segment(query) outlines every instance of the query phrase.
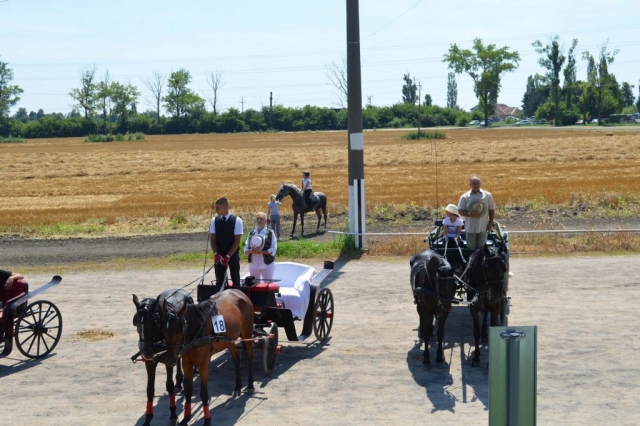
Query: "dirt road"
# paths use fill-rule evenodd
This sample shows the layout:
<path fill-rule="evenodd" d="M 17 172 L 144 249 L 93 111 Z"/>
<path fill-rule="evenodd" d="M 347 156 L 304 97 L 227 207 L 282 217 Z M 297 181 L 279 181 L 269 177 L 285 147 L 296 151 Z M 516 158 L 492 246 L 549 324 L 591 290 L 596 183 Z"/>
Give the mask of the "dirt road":
<path fill-rule="evenodd" d="M 338 265 L 329 283 L 336 301 L 335 320 L 330 340 L 325 344 L 284 342 L 273 376 L 265 378 L 256 359 L 257 393 L 232 399 L 233 371 L 229 356 L 223 353 L 211 363 L 211 408 L 214 424 L 289 425 L 330 424 L 367 425 L 483 425 L 488 420 L 487 351 L 483 351 L 481 368 L 470 368 L 471 322 L 467 307 L 455 307 L 446 326 L 445 367 L 428 370 L 421 365 L 421 351 L 415 344 L 417 319 L 408 284 L 408 260 L 393 262 L 354 261 Z M 637 425 L 640 412 L 638 354 L 640 347 L 637 301 L 640 297 L 639 256 L 627 257 L 589 257 L 569 259 L 512 259 L 510 291 L 513 301 L 510 325 L 538 325 L 538 425 Z M 142 364 L 132 364 L 129 358 L 136 350 L 137 335 L 131 322 L 134 311 L 130 293 L 149 296 L 192 279 L 198 271 L 166 270 L 68 274 L 60 285 L 42 297 L 57 303 L 64 316 L 63 339 L 52 355 L 40 361 L 27 361 L 16 350 L 10 358 L 0 360 L 0 374 L 4 401 L 10 401 L 2 411 L 3 424 L 60 425 L 140 425 L 144 416 L 146 378 Z M 170 424 L 163 378 L 156 380 L 155 426 Z M 196 400 L 193 424 L 202 424 L 202 412 Z M 31 276 L 29 281 L 39 286 L 56 271 L 46 276 Z M 81 337 L 77 333 L 94 330 Z"/>

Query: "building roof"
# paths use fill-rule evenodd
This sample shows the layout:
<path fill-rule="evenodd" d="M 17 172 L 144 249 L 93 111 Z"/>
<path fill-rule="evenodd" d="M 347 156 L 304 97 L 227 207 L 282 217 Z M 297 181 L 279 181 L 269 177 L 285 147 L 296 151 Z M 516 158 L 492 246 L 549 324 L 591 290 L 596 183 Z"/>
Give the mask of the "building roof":
<path fill-rule="evenodd" d="M 516 107 L 510 107 L 504 104 L 496 104 L 495 107 L 495 115 L 497 116 L 504 117 L 521 115 L 523 111 Z"/>

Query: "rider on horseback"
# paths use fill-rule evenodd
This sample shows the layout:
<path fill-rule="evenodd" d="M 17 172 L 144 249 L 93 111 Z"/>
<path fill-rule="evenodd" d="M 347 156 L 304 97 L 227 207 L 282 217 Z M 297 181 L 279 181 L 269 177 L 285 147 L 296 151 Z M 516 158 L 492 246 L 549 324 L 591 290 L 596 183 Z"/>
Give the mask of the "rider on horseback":
<path fill-rule="evenodd" d="M 314 210 L 317 208 L 315 204 L 315 197 L 313 197 L 312 184 L 310 178 L 310 171 L 304 171 L 303 174 L 302 187 L 304 199 L 306 204 L 310 209 Z"/>

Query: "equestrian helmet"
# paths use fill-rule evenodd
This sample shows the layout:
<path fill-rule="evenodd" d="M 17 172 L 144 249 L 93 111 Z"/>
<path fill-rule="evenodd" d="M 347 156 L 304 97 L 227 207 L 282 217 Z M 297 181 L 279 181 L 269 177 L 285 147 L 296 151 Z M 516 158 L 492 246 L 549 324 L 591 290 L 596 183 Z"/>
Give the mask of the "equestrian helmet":
<path fill-rule="evenodd" d="M 304 176 L 308 177 L 310 176 L 310 172 L 308 171 L 304 171 L 303 174 Z"/>

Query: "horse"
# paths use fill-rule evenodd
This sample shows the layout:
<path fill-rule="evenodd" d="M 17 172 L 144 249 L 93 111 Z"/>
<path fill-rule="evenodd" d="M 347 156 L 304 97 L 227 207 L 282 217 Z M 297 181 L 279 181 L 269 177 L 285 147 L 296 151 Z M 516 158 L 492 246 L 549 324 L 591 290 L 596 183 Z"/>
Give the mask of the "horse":
<path fill-rule="evenodd" d="M 479 344 L 481 335 L 487 336 L 487 330 L 486 311 L 491 314 L 491 326 L 497 326 L 499 316 L 503 308 L 503 300 L 506 296 L 506 277 L 508 273 L 508 263 L 504 243 L 498 247 L 485 245 L 484 248 L 476 250 L 469 259 L 470 265 L 467 274 L 468 281 L 467 294 L 467 300 L 471 301 L 469 305 L 471 315 L 473 319 L 475 349 L 471 365 L 476 368 L 480 363 L 480 353 Z M 482 329 L 480 325 L 479 316 L 481 312 L 485 314 Z"/>
<path fill-rule="evenodd" d="M 167 303 L 164 304 L 165 316 L 162 326 L 167 344 L 167 353 L 174 363 L 181 357 L 184 371 L 184 394 L 185 408 L 184 417 L 179 425 L 187 425 L 191 419 L 191 400 L 193 389 L 194 367 L 198 368 L 201 381 L 200 395 L 203 406 L 205 426 L 211 425 L 211 417 L 209 409 L 208 374 L 208 367 L 212 355 L 226 349 L 230 351 L 235 366 L 236 382 L 232 397 L 239 396 L 242 387 L 241 376 L 240 355 L 236 346 L 236 339 L 242 338 L 248 363 L 248 393 L 254 393 L 252 338 L 253 338 L 254 316 L 253 306 L 249 298 L 242 291 L 230 289 L 222 291 L 196 305 L 184 305 L 179 310 Z M 224 320 L 224 331 L 214 335 L 212 317 L 216 315 L 221 315 Z"/>
<path fill-rule="evenodd" d="M 456 286 L 453 269 L 446 259 L 431 249 L 414 255 L 410 261 L 411 269 L 410 280 L 414 295 L 414 299 L 420 319 L 420 333 L 424 340 L 425 345 L 423 359 L 423 364 L 430 366 L 429 349 L 429 340 L 433 332 L 433 321 L 435 316 L 439 317 L 437 334 L 438 346 L 436 357 L 436 362 L 441 364 L 444 360 L 443 351 L 444 328 L 449 313 L 451 309 L 456 290 Z"/>
<path fill-rule="evenodd" d="M 153 416 L 153 401 L 155 390 L 155 375 L 158 362 L 165 363 L 167 376 L 166 383 L 166 389 L 170 397 L 170 408 L 171 414 L 170 419 L 177 419 L 175 398 L 175 394 L 182 388 L 183 376 L 181 365 L 177 364 L 175 385 L 173 379 L 173 364 L 165 362 L 164 358 L 165 352 L 161 352 L 165 347 L 161 327 L 161 323 L 164 317 L 164 311 L 162 307 L 165 300 L 170 300 L 173 304 L 182 306 L 194 302 L 188 292 L 174 289 L 163 292 L 156 298 L 146 298 L 141 301 L 133 294 L 133 302 L 136 307 L 136 313 L 133 319 L 133 323 L 139 335 L 139 345 L 140 354 L 145 364 L 147 375 L 147 399 L 146 416 L 144 425 L 149 426 Z"/>
<path fill-rule="evenodd" d="M 301 229 L 301 235 L 304 235 L 304 214 L 313 211 L 316 213 L 318 220 L 316 232 L 319 232 L 322 215 L 324 218 L 324 228 L 326 231 L 327 217 L 327 198 L 325 194 L 321 192 L 313 192 L 311 200 L 317 199 L 313 208 L 307 205 L 302 192 L 295 184 L 283 183 L 276 196 L 276 201 L 281 201 L 289 195 L 292 199 L 292 205 L 294 216 L 293 226 L 291 234 L 291 237 L 293 237 L 295 230 L 298 215 L 300 215 Z"/>

